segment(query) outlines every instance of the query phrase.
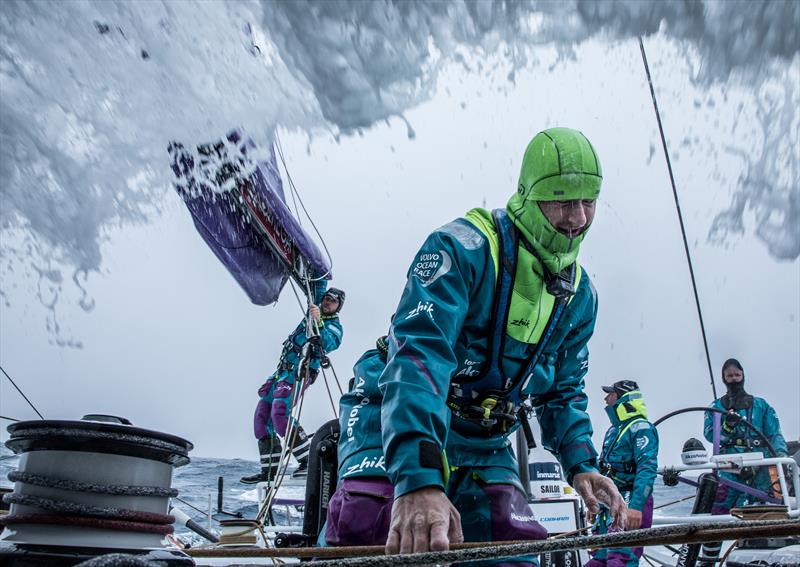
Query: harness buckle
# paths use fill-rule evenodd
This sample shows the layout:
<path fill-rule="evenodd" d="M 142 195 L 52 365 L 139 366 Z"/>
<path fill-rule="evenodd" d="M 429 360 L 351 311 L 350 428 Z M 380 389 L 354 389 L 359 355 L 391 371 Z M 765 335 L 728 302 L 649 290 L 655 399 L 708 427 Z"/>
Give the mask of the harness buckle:
<path fill-rule="evenodd" d="M 491 420 L 491 414 L 492 410 L 496 407 L 497 403 L 497 399 L 493 397 L 487 397 L 481 402 L 480 407 L 483 408 L 483 421 L 491 421 L 493 425 L 497 420 Z"/>

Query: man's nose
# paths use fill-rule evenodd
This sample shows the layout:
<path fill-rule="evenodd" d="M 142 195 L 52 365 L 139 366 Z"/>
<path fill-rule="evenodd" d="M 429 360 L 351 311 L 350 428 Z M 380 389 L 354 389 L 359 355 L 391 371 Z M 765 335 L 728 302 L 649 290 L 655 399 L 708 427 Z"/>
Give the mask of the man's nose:
<path fill-rule="evenodd" d="M 567 213 L 567 220 L 571 228 L 578 229 L 584 227 L 587 221 L 587 217 L 582 202 L 578 201 L 579 202 L 570 203 Z"/>

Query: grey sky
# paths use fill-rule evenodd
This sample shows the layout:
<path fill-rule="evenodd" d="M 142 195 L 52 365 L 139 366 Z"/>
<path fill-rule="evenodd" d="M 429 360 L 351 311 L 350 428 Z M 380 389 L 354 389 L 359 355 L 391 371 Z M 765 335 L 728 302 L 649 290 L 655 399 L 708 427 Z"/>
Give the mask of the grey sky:
<path fill-rule="evenodd" d="M 684 406 L 708 404 L 711 394 L 698 324 L 672 196 L 636 43 L 627 40 L 612 47 L 591 40 L 577 49 L 575 59 L 547 68 L 556 52 L 542 50 L 542 64 L 516 73 L 516 84 L 508 84 L 502 61 L 471 74 L 450 66 L 441 74 L 434 98 L 405 113 L 417 136 L 409 140 L 405 123 L 397 119 L 336 142 L 328 133 L 281 132 L 289 169 L 332 252 L 336 286 L 347 290 L 344 346 L 331 357 L 344 387 L 354 361 L 385 329 L 401 292 L 408 263 L 428 232 L 475 206 L 502 207 L 515 187 L 522 152 L 530 137 L 542 128 L 559 125 L 579 128 L 594 142 L 606 177 L 596 219 L 580 257 L 599 291 L 600 309 L 587 382 L 597 439 L 607 427 L 599 386 L 619 378 L 638 379 L 654 417 Z M 183 436 L 195 442 L 197 455 L 256 458 L 251 422 L 257 388 L 274 368 L 282 342 L 301 314 L 288 288 L 276 307 L 254 307 L 201 241 L 176 194 L 167 192 L 162 214 L 140 228 L 109 229 L 102 249 L 103 275 L 89 277 L 88 289 L 97 306 L 89 314 L 77 307 L 78 289 L 67 281 L 56 311 L 64 336 L 83 341 L 84 349 L 55 348 L 37 297 L 37 278 L 20 270 L 2 275 L 9 304 L 0 305 L 0 361 L 48 418 L 76 418 L 86 412 L 125 414 L 138 425 Z M 735 130 L 739 121 L 749 117 L 738 105 L 759 95 L 731 82 L 725 96 L 693 86 L 690 66 L 671 42 L 658 38 L 647 43 L 670 143 L 702 301 L 717 385 L 720 362 L 733 355 L 746 369 L 748 390 L 767 399 L 776 408 L 788 439 L 800 436 L 800 265 L 797 260 L 777 262 L 755 235 L 756 213 L 745 213 L 746 235 L 726 239 L 723 245 L 709 245 L 707 235 L 716 213 L 725 208 L 744 164 L 726 146 L 759 145 L 759 139 Z M 678 449 L 687 436 L 700 436 L 699 414 L 675 419 L 662 434 L 662 462 L 678 460 Z M 311 389 L 302 420 L 309 430 L 333 416 L 321 380 Z M 34 415 L 5 380 L 0 380 L 0 414 L 27 419 Z M 166 151 L 153 168 L 167 168 Z M 705 105 L 708 96 L 716 97 L 713 109 Z"/>

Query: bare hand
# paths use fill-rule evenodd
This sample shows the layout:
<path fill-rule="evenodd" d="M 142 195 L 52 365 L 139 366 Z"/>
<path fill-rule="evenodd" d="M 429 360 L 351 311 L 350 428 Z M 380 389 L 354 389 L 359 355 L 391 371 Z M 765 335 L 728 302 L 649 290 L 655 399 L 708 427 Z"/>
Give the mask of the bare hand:
<path fill-rule="evenodd" d="M 627 506 L 612 480 L 596 472 L 587 472 L 574 475 L 572 484 L 576 491 L 580 494 L 587 506 L 590 516 L 595 517 L 599 512 L 599 502 L 604 503 L 609 509 L 614 521 L 611 527 L 617 529 L 625 529 L 627 524 Z"/>
<path fill-rule="evenodd" d="M 441 489 L 437 487 L 425 487 L 399 497 L 393 503 L 390 529 L 385 549 L 387 554 L 428 552 L 429 551 L 447 551 L 451 543 L 463 543 L 463 537 L 459 512 L 455 508 Z"/>
<path fill-rule="evenodd" d="M 319 323 L 319 322 L 321 318 L 320 308 L 316 305 L 314 304 L 310 304 L 309 307 L 309 314 L 315 323 Z"/>
<path fill-rule="evenodd" d="M 642 519 L 642 512 L 628 507 L 627 514 L 627 522 L 626 529 L 631 530 L 636 530 L 641 527 Z"/>

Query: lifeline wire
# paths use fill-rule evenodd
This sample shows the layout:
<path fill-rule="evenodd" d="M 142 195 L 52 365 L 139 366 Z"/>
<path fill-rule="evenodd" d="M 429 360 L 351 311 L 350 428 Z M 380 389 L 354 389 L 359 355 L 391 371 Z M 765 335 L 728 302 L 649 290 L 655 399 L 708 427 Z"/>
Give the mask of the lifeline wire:
<path fill-rule="evenodd" d="M 665 157 L 667 165 L 674 198 L 682 235 L 687 260 L 698 314 L 711 384 L 714 398 L 716 399 L 717 395 L 707 339 L 691 257 L 688 245 L 686 233 L 669 154 L 666 140 L 649 67 L 642 38 L 640 35 L 639 43 L 645 70 L 650 89 L 651 96 L 656 116 Z"/>
<path fill-rule="evenodd" d="M 22 391 L 13 380 L 5 370 L 0 365 L 0 369 L 6 377 L 16 389 L 22 396 L 25 400 L 41 419 L 43 420 L 45 419 L 35 406 L 33 404 Z"/>
<path fill-rule="evenodd" d="M 180 502 L 198 512 L 204 516 L 208 515 L 207 514 L 207 511 L 202 510 L 186 501 L 177 496 L 173 496 L 172 498 L 179 501 Z M 217 520 L 215 519 L 215 521 L 219 521 Z"/>

